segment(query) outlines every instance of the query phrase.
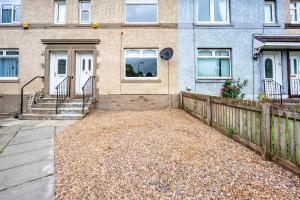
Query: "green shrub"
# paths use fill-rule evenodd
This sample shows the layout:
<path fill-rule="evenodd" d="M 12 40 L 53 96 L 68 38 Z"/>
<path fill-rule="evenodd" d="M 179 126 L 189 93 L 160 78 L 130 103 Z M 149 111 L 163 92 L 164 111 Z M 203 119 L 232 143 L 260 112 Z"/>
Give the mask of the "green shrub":
<path fill-rule="evenodd" d="M 238 99 L 244 99 L 245 95 L 246 94 L 242 93 L 242 89 L 248 85 L 248 81 L 246 80 L 242 81 L 239 79 L 235 85 L 233 80 L 226 80 L 220 92 L 221 92 L 221 96 L 225 98 Z"/>

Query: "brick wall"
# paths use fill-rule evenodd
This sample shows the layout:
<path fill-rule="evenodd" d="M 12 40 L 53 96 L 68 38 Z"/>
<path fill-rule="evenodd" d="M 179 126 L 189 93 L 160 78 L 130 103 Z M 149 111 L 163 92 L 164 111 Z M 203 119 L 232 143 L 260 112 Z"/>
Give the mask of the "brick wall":
<path fill-rule="evenodd" d="M 152 110 L 168 108 L 178 108 L 180 99 L 180 95 L 178 94 L 174 94 L 172 95 L 101 95 L 98 97 L 97 108 L 101 110 L 112 111 L 122 111 L 126 110 L 135 111 Z"/>

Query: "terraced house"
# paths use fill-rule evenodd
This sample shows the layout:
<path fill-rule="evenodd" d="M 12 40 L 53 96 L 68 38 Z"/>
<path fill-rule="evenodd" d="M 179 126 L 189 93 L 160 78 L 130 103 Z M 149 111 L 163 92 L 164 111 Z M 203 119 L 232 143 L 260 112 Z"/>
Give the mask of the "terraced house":
<path fill-rule="evenodd" d="M 18 110 L 21 102 L 20 95 L 22 88 L 24 93 L 23 107 L 23 118 L 59 118 L 63 118 L 70 113 L 75 119 L 82 116 L 81 108 L 85 114 L 95 100 L 99 108 L 113 110 L 129 109 L 134 110 L 153 109 L 176 106 L 179 100 L 177 54 L 177 5 L 176 0 L 161 1 L 155 0 L 42 0 L 0 0 L 0 106 L 0 113 L 11 113 Z M 161 59 L 159 53 L 165 48 L 172 48 L 175 54 L 170 60 Z M 30 113 L 25 112 L 30 108 Z"/>
<path fill-rule="evenodd" d="M 274 1 L 252 0 L 201 0 L 197 1 L 189 0 L 185 1 L 181 0 L 179 6 L 179 27 L 180 87 L 182 91 L 188 89 L 194 92 L 212 95 L 219 95 L 222 86 L 225 80 L 230 79 L 236 80 L 240 79 L 250 81 L 245 91 L 247 98 L 256 99 L 257 95 L 264 92 L 265 79 L 272 78 L 282 84 L 282 69 L 281 60 L 286 58 L 278 52 L 273 50 L 270 46 L 258 44 L 262 37 L 273 35 L 283 35 L 285 32 L 285 20 L 284 15 L 285 0 L 279 0 Z M 269 58 L 276 63 L 270 72 L 268 64 Z"/>

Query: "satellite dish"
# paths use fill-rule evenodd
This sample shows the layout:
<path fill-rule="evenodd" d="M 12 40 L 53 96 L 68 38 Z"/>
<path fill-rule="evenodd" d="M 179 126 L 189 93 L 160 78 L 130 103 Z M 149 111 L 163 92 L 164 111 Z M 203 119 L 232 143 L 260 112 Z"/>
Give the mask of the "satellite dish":
<path fill-rule="evenodd" d="M 170 60 L 172 58 L 173 54 L 173 49 L 171 48 L 167 48 L 163 49 L 160 53 L 160 55 L 161 59 L 166 60 Z"/>

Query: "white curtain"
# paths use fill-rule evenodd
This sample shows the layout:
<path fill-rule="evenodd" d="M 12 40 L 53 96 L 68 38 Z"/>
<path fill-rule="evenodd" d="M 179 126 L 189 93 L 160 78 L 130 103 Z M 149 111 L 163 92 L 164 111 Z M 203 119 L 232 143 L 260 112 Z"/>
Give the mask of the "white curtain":
<path fill-rule="evenodd" d="M 227 0 L 218 0 L 219 2 L 219 10 L 222 21 L 227 21 Z"/>
<path fill-rule="evenodd" d="M 18 77 L 18 59 L 16 58 L 0 58 L 0 77 Z"/>

